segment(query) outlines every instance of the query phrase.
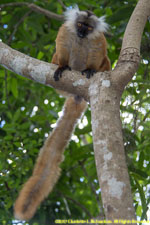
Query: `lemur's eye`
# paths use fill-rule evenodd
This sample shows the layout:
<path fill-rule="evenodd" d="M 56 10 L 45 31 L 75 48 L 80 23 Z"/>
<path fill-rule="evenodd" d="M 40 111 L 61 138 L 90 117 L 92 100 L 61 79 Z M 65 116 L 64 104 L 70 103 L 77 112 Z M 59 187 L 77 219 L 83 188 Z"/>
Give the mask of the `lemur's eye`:
<path fill-rule="evenodd" d="M 80 26 L 81 28 L 82 24 L 78 22 L 77 24 L 79 28 Z"/>
<path fill-rule="evenodd" d="M 91 31 L 94 29 L 90 26 L 88 26 L 88 30 Z"/>

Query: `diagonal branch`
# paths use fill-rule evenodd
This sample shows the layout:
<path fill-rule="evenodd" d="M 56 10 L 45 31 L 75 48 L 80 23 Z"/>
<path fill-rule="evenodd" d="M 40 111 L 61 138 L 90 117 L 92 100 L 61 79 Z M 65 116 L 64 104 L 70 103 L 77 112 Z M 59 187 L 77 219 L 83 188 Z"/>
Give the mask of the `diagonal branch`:
<path fill-rule="evenodd" d="M 139 50 L 140 51 L 141 40 L 144 28 L 146 23 L 148 19 L 148 16 L 150 16 L 150 1 L 148 0 L 139 0 L 137 5 L 134 10 L 131 16 L 127 26 L 125 32 L 123 40 L 122 47 L 121 51 L 122 51 L 127 48 L 135 48 Z"/>
<path fill-rule="evenodd" d="M 21 17 L 21 19 L 15 24 L 14 29 L 8 40 L 8 45 L 10 45 L 13 38 L 17 30 L 20 25 L 25 19 L 27 17 L 29 16 L 27 15 L 31 15 L 29 14 L 33 11 L 31 10 L 29 10 L 29 11 L 25 13 L 23 17 Z"/>
<path fill-rule="evenodd" d="M 68 196 L 63 194 L 63 193 L 60 192 L 60 193 L 62 196 L 63 197 L 71 201 L 76 205 L 80 207 L 82 210 L 83 211 L 91 218 L 92 216 L 88 210 L 87 210 L 85 206 L 78 201 Z"/>
<path fill-rule="evenodd" d="M 123 40 L 122 47 L 117 65 L 115 69 L 112 74 L 112 81 L 117 84 L 115 86 L 119 86 L 123 89 L 132 78 L 134 74 L 137 70 L 140 60 L 140 48 L 142 35 L 144 28 L 146 22 L 150 13 L 150 7 L 149 0 L 139 0 L 131 16 L 126 29 L 125 32 Z"/>
<path fill-rule="evenodd" d="M 65 5 L 62 0 L 58 0 L 58 1 L 62 7 L 62 8 L 66 10 L 67 7 Z"/>
<path fill-rule="evenodd" d="M 48 17 L 49 18 L 55 19 L 61 21 L 62 21 L 64 17 L 61 15 L 59 15 L 49 11 L 49 10 L 44 9 L 41 7 L 40 7 L 33 3 L 21 2 L 11 2 L 13 3 L 0 4 L 0 9 L 7 7 L 11 7 L 9 6 L 13 7 L 20 6 L 25 6 L 31 9 L 31 10 L 44 15 Z"/>
<path fill-rule="evenodd" d="M 0 64 L 9 70 L 14 72 L 22 76 L 26 77 L 30 79 L 48 86 L 51 86 L 59 90 L 65 91 L 70 93 L 75 94 L 82 96 L 85 100 L 88 100 L 88 88 L 90 81 L 86 79 L 83 75 L 82 77 L 80 72 L 72 71 L 68 71 L 64 72 L 64 76 L 59 80 L 59 82 L 54 81 L 53 74 L 54 76 L 54 71 L 56 70 L 57 66 L 43 61 L 38 60 L 19 52 L 11 48 L 2 42 L 0 42 Z"/>

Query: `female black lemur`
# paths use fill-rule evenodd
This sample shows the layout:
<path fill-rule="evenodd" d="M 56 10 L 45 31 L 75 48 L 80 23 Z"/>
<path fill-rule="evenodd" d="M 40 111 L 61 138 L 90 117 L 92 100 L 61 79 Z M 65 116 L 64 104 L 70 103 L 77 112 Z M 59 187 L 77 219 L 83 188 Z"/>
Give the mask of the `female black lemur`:
<path fill-rule="evenodd" d="M 69 68 L 77 71 L 81 71 L 82 75 L 86 75 L 88 79 L 96 72 L 101 71 L 110 70 L 110 62 L 107 55 L 107 47 L 106 40 L 103 33 L 106 31 L 108 26 L 105 22 L 104 17 L 97 18 L 94 14 L 89 11 L 80 11 L 77 6 L 65 12 L 65 23 L 60 28 L 56 40 L 56 52 L 52 59 L 52 63 L 57 64 L 58 67 L 54 74 L 54 78 L 58 83 L 64 70 Z M 64 149 L 68 143 L 77 121 L 85 110 L 87 106 L 86 102 L 79 97 L 68 97 L 65 102 L 62 117 L 58 120 L 56 128 L 53 131 L 48 137 L 40 152 L 32 175 L 23 187 L 16 202 L 14 208 L 16 219 L 26 220 L 30 219 L 34 214 L 41 201 L 48 195 L 57 181 L 60 174 L 59 164 L 61 163 Z"/>

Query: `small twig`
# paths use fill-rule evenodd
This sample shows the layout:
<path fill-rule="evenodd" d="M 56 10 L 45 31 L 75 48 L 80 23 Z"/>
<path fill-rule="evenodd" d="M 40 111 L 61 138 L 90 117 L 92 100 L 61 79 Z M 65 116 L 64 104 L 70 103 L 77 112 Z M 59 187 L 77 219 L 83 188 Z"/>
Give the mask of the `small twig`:
<path fill-rule="evenodd" d="M 94 194 L 98 204 L 99 210 L 100 208 L 100 214 L 103 214 L 103 209 L 102 202 L 101 202 L 99 197 L 96 193 L 95 186 L 94 188 L 93 182 L 92 184 L 89 180 L 89 176 L 84 166 L 84 163 L 80 161 L 79 162 L 79 163 L 82 168 L 84 173 L 88 180 L 89 186 L 90 184 L 91 189 Z"/>
<path fill-rule="evenodd" d="M 133 125 L 134 134 L 136 134 L 137 128 L 137 124 L 138 114 L 136 110 L 134 117 L 133 124 Z"/>
<path fill-rule="evenodd" d="M 88 210 L 87 211 L 86 207 L 76 200 L 68 196 L 67 196 L 60 192 L 61 195 L 65 198 L 71 201 L 77 205 L 84 211 L 85 211 L 86 214 L 91 218 L 92 218 L 92 216 Z"/>
<path fill-rule="evenodd" d="M 23 6 L 21 5 L 25 6 L 24 5 L 28 6 L 29 3 L 23 2 L 14 2 L 10 3 L 0 4 L 0 8 L 3 8 L 11 6 Z"/>
<path fill-rule="evenodd" d="M 10 189 L 7 182 L 5 181 L 4 183 L 7 190 L 8 191 L 10 191 Z"/>
<path fill-rule="evenodd" d="M 8 45 L 10 45 L 13 37 L 15 34 L 19 26 L 24 20 L 28 15 L 29 17 L 29 14 L 33 11 L 31 10 L 27 12 L 27 14 L 26 12 L 22 18 L 21 16 L 21 19 L 15 24 L 14 29 L 8 40 Z"/>
<path fill-rule="evenodd" d="M 150 111 L 148 111 L 144 117 L 142 121 L 142 123 L 144 123 L 150 113 Z M 137 125 L 137 129 L 135 130 L 138 130 L 141 124 L 141 123 Z"/>
<path fill-rule="evenodd" d="M 62 7 L 66 10 L 67 7 L 65 5 L 62 0 L 58 0 L 58 1 Z"/>
<path fill-rule="evenodd" d="M 24 2 L 16 2 L 12 3 L 0 4 L 0 9 L 5 8 L 3 7 L 18 6 L 25 6 L 36 12 L 40 13 L 50 18 L 62 21 L 64 17 L 61 15 L 59 15 L 49 11 L 49 10 L 44 9 L 36 5 L 36 4 Z"/>
<path fill-rule="evenodd" d="M 5 76 L 4 80 L 5 84 L 5 98 L 7 102 L 8 107 L 11 111 L 11 105 L 9 100 L 8 91 L 8 85 L 7 87 L 8 81 L 7 82 L 8 77 L 8 73 L 6 72 L 8 72 L 5 68 L 4 70 Z"/>
<path fill-rule="evenodd" d="M 8 70 L 4 69 L 5 75 L 5 79 L 4 77 L 5 83 L 5 94 L 7 101 L 8 99 L 8 94 L 7 81 L 7 71 Z"/>

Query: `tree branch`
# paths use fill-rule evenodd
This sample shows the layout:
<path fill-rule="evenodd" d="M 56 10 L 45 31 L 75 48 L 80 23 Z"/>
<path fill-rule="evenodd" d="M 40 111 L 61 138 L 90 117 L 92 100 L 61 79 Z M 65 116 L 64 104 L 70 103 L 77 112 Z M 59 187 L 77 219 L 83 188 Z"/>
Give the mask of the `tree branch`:
<path fill-rule="evenodd" d="M 62 192 L 61 194 L 62 196 L 67 199 L 71 201 L 78 206 L 91 218 L 92 216 L 88 210 L 87 210 L 85 206 L 76 200 L 68 196 L 63 194 Z"/>
<path fill-rule="evenodd" d="M 65 71 L 62 78 L 58 82 L 54 81 L 53 75 L 57 67 L 56 65 L 41 61 L 33 58 L 17 51 L 11 48 L 2 42 L 0 42 L 0 64 L 9 70 L 14 72 L 22 76 L 26 77 L 30 79 L 48 86 L 51 86 L 59 90 L 65 91 L 74 94 L 82 96 L 85 100 L 88 100 L 88 89 L 90 81 L 91 80 L 89 80 L 83 76 L 81 76 L 81 73 L 76 71 Z"/>
<path fill-rule="evenodd" d="M 139 1 L 132 15 L 126 30 L 123 42 L 122 50 L 119 59 L 118 63 L 114 71 L 112 71 L 111 75 L 106 81 L 102 83 L 102 87 L 99 86 L 99 80 L 93 77 L 92 82 L 89 88 L 90 100 L 92 119 L 92 128 L 96 166 L 101 189 L 102 197 L 106 219 L 108 220 L 119 219 L 136 219 L 132 198 L 129 178 L 126 163 L 122 133 L 122 127 L 120 119 L 120 103 L 121 93 L 124 89 L 125 85 L 129 82 L 136 71 L 140 59 L 139 55 L 140 43 L 142 34 L 146 20 L 150 12 L 150 7 L 149 0 L 139 0 Z"/>
<path fill-rule="evenodd" d="M 139 0 L 137 5 L 134 10 L 131 16 L 126 29 L 125 32 L 123 40 L 122 47 L 121 51 L 122 51 L 127 48 L 135 48 L 139 50 L 140 51 L 141 40 L 144 28 L 149 15 L 150 15 L 150 4 L 149 0 Z"/>
<path fill-rule="evenodd" d="M 44 15 L 48 17 L 49 18 L 55 19 L 61 21 L 62 21 L 64 17 L 62 16 L 64 15 L 59 15 L 49 11 L 49 10 L 44 9 L 40 7 L 33 3 L 21 2 L 11 2 L 13 3 L 0 4 L 0 9 L 5 8 L 3 7 L 8 7 L 13 6 L 11 7 L 20 6 L 25 6 L 36 12 Z"/>
<path fill-rule="evenodd" d="M 150 7 L 149 0 L 139 0 L 131 16 L 126 29 L 123 40 L 122 47 L 117 65 L 115 69 L 112 74 L 112 80 L 117 84 L 115 85 L 119 85 L 123 88 L 132 78 L 138 67 L 140 60 L 140 47 L 142 35 L 144 28 L 146 22 L 150 13 Z"/>
<path fill-rule="evenodd" d="M 62 8 L 66 10 L 67 7 L 65 5 L 62 0 L 58 0 L 58 1 L 62 7 Z"/>
<path fill-rule="evenodd" d="M 25 13 L 23 17 L 21 17 L 21 19 L 15 24 L 14 29 L 12 33 L 9 38 L 7 43 L 8 43 L 9 46 L 11 42 L 13 37 L 14 37 L 15 34 L 17 30 L 20 25 L 24 20 L 32 11 L 33 10 L 29 10 L 29 11 Z"/>
<path fill-rule="evenodd" d="M 91 188 L 91 190 L 95 196 L 95 198 L 97 202 L 100 212 L 99 215 L 100 213 L 101 218 L 104 217 L 104 213 L 102 212 L 104 212 L 102 203 L 101 198 L 100 196 L 96 194 L 96 191 L 94 186 L 92 182 L 89 181 L 89 176 L 86 169 L 85 170 L 84 164 L 84 160 L 83 162 L 79 161 L 79 165 L 80 165 L 83 171 L 85 176 L 87 177 L 88 183 Z"/>

